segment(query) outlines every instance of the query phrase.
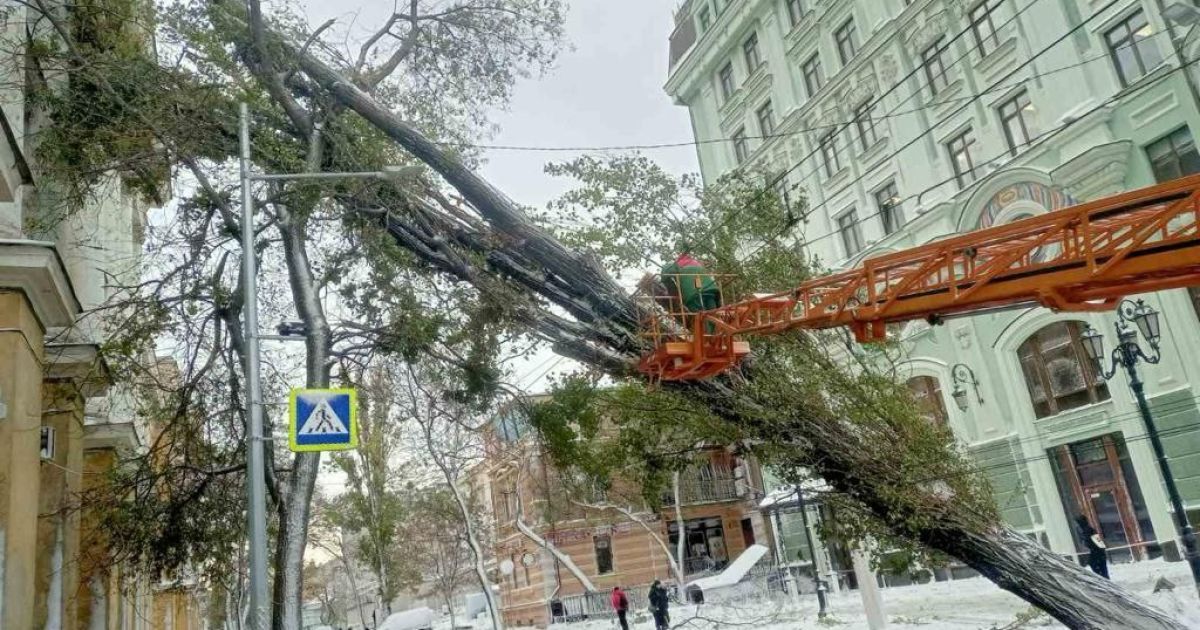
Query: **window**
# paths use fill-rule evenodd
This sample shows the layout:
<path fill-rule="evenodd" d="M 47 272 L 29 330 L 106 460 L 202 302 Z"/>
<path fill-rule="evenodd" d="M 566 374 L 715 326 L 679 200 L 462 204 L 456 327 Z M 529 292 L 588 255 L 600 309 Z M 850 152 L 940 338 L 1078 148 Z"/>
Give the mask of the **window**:
<path fill-rule="evenodd" d="M 707 31 L 711 24 L 712 19 L 710 8 L 706 5 L 701 7 L 698 14 L 698 21 L 701 33 Z"/>
<path fill-rule="evenodd" d="M 942 57 L 944 50 L 944 37 L 940 37 L 921 53 L 922 65 L 931 96 L 935 96 L 947 87 L 949 83 Z"/>
<path fill-rule="evenodd" d="M 814 53 L 802 66 L 802 73 L 804 77 L 804 82 L 809 96 L 812 97 L 819 91 L 823 84 L 823 76 L 821 66 L 820 58 L 818 53 Z"/>
<path fill-rule="evenodd" d="M 965 131 L 951 139 L 946 145 L 954 172 L 956 181 L 960 189 L 974 182 L 977 178 L 971 150 L 975 143 L 972 130 L 968 127 Z"/>
<path fill-rule="evenodd" d="M 749 155 L 749 150 L 744 126 L 734 133 L 732 140 L 736 160 L 738 164 L 743 163 Z"/>
<path fill-rule="evenodd" d="M 1082 327 L 1079 322 L 1071 321 L 1052 324 L 1041 329 L 1024 342 L 1017 352 L 1036 416 L 1040 418 L 1054 415 L 1064 411 L 1108 399 L 1109 395 L 1106 384 L 1096 376 L 1095 370 L 1082 345 L 1080 338 Z"/>
<path fill-rule="evenodd" d="M 823 160 L 824 170 L 827 177 L 831 177 L 841 171 L 842 167 L 840 163 L 840 152 L 838 144 L 837 130 L 835 129 L 820 139 L 819 145 Z"/>
<path fill-rule="evenodd" d="M 853 58 L 857 50 L 857 33 L 853 18 L 851 18 L 835 31 L 835 40 L 841 63 L 844 65 L 848 64 Z"/>
<path fill-rule="evenodd" d="M 611 537 L 608 535 L 598 535 L 593 538 L 598 575 L 603 575 L 608 574 L 613 572 L 613 556 L 611 544 Z"/>
<path fill-rule="evenodd" d="M 864 152 L 878 141 L 878 136 L 873 115 L 875 111 L 875 103 L 874 99 L 870 99 L 854 109 L 854 119 L 858 135 L 861 148 Z"/>
<path fill-rule="evenodd" d="M 1019 149 L 1029 144 L 1034 134 L 1033 116 L 1035 109 L 1026 91 L 1021 91 L 1019 94 L 1001 104 L 998 110 L 1001 125 L 1010 154 L 1015 156 Z"/>
<path fill-rule="evenodd" d="M 841 238 L 847 257 L 855 255 L 863 249 L 863 242 L 856 211 L 852 208 L 850 210 L 837 217 L 836 221 Z"/>
<path fill-rule="evenodd" d="M 1188 292 L 1192 302 L 1198 318 L 1200 318 L 1200 287 L 1189 287 Z"/>
<path fill-rule="evenodd" d="M 1127 86 L 1160 64 L 1163 59 L 1155 42 L 1151 39 L 1155 34 L 1153 27 L 1149 24 L 1142 10 L 1138 10 L 1112 29 L 1105 33 L 1106 42 L 1122 86 Z"/>
<path fill-rule="evenodd" d="M 993 19 L 993 13 L 1000 4 L 1000 0 L 981 0 L 969 12 L 971 28 L 977 49 L 981 57 L 985 56 L 996 49 L 999 45 L 999 39 Z"/>
<path fill-rule="evenodd" d="M 764 105 L 759 108 L 756 115 L 758 120 L 760 132 L 763 137 L 764 142 L 775 133 L 775 123 L 773 113 L 773 107 L 771 102 L 767 101 Z"/>
<path fill-rule="evenodd" d="M 885 234 L 892 234 L 905 224 L 901 200 L 894 180 L 876 191 L 874 195 L 882 225 Z"/>
<path fill-rule="evenodd" d="M 948 416 L 941 390 L 940 383 L 934 376 L 919 376 L 908 379 L 907 385 L 911 391 L 920 413 L 935 426 L 946 426 L 948 422 Z"/>
<path fill-rule="evenodd" d="M 748 74 L 752 74 L 762 63 L 758 47 L 758 40 L 756 32 L 751 34 L 743 44 L 743 51 Z"/>
<path fill-rule="evenodd" d="M 786 7 L 790 24 L 793 28 L 797 26 L 801 20 L 804 12 L 803 5 L 801 0 L 785 0 Z"/>
<path fill-rule="evenodd" d="M 1195 173 L 1200 172 L 1200 153 L 1198 153 L 1189 129 L 1186 125 L 1148 145 L 1145 149 L 1157 182 L 1164 182 Z"/>
<path fill-rule="evenodd" d="M 728 101 L 735 91 L 733 68 L 731 62 L 727 62 L 718 72 L 718 79 L 723 101 Z"/>

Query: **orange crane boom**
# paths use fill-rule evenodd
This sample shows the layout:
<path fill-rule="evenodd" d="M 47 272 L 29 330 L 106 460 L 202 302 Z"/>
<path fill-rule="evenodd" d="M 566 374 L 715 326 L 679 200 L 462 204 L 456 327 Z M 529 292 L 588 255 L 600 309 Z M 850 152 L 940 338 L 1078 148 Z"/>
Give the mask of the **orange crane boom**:
<path fill-rule="evenodd" d="M 997 307 L 1037 304 L 1059 311 L 1111 310 L 1127 295 L 1200 284 L 1200 174 L 1001 225 L 961 234 L 922 246 L 869 259 L 855 269 L 810 280 L 787 292 L 757 295 L 710 310 L 691 313 L 655 297 L 644 327 L 655 348 L 641 359 L 640 370 L 656 379 L 687 380 L 707 378 L 733 367 L 750 352 L 746 335 L 778 333 L 796 328 L 814 329 L 849 326 L 859 342 L 883 341 L 888 323 L 972 313 Z"/>

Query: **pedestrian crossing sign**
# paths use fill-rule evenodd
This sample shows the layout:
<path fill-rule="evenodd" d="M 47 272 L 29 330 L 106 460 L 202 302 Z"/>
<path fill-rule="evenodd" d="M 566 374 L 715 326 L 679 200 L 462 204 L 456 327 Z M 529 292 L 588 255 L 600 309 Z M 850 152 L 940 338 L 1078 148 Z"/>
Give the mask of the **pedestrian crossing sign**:
<path fill-rule="evenodd" d="M 357 445 L 356 389 L 293 389 L 290 394 L 289 449 L 295 452 L 331 451 L 354 449 Z"/>

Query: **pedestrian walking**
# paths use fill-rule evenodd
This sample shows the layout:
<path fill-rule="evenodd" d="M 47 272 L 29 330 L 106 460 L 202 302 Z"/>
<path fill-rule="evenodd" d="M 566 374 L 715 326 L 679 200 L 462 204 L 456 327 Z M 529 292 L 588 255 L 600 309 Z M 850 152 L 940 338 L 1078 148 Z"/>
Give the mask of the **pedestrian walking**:
<path fill-rule="evenodd" d="M 614 586 L 611 597 L 611 603 L 617 615 L 620 626 L 622 630 L 629 630 L 629 626 L 627 620 L 627 615 L 629 604 L 628 599 L 626 595 L 619 586 Z"/>
<path fill-rule="evenodd" d="M 1092 526 L 1085 515 L 1079 515 L 1076 520 L 1080 536 L 1088 550 L 1088 566 L 1096 573 L 1109 579 L 1107 551 L 1103 539 Z"/>
<path fill-rule="evenodd" d="M 655 580 L 650 588 L 649 595 L 650 608 L 655 622 L 655 630 L 668 630 L 670 621 L 668 609 L 669 605 L 669 598 L 666 589 L 659 580 Z"/>

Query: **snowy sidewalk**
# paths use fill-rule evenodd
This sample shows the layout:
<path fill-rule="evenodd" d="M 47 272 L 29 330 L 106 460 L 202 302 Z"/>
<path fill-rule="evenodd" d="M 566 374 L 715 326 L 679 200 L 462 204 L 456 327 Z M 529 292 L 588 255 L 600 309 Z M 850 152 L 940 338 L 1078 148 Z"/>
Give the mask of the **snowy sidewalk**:
<path fill-rule="evenodd" d="M 953 630 L 1015 628 L 1064 628 L 1060 624 L 982 578 L 882 589 L 882 598 L 890 629 Z M 672 626 L 696 630 L 713 630 L 717 628 L 752 628 L 760 630 L 790 630 L 827 627 L 848 630 L 864 630 L 868 628 L 857 591 L 830 596 L 830 616 L 821 622 L 817 620 L 815 596 L 806 594 L 799 605 L 763 600 L 740 605 L 678 606 L 672 607 Z M 1118 583 L 1194 628 L 1200 629 L 1200 604 L 1186 563 L 1147 562 L 1112 566 L 1113 577 Z M 557 630 L 610 630 L 616 627 L 614 619 L 551 626 Z M 631 620 L 631 628 L 640 630 L 654 628 L 646 613 L 637 611 Z M 1152 593 L 1154 584 L 1159 577 L 1165 577 L 1176 585 L 1174 592 Z"/>

